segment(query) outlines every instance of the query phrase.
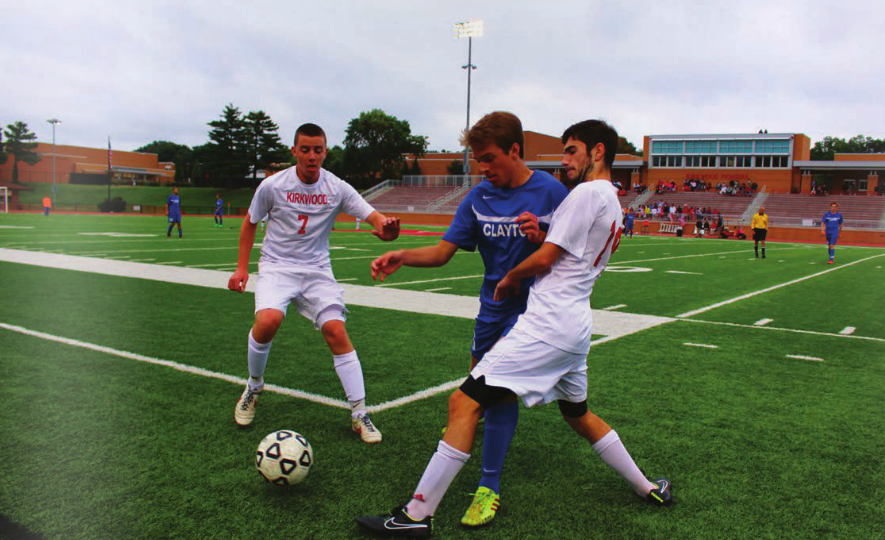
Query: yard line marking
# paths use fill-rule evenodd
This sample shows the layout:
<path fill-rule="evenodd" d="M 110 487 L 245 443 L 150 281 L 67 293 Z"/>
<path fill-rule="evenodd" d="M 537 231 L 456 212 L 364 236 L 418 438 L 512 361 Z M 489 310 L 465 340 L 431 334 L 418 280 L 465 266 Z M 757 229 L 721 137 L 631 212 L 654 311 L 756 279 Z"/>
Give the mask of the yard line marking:
<path fill-rule="evenodd" d="M 103 258 L 110 259 L 129 259 L 132 257 L 128 255 L 109 255 L 111 256 L 106 256 Z"/>
<path fill-rule="evenodd" d="M 467 279 L 472 279 L 484 277 L 484 274 L 479 274 L 477 275 L 472 275 L 451 277 L 431 279 L 392 283 L 383 283 L 374 286 L 377 287 L 388 287 L 404 285 L 427 283 L 442 281 L 460 280 Z"/>
<path fill-rule="evenodd" d="M 423 292 L 433 292 L 452 289 L 452 287 L 439 287 L 441 288 L 428 289 Z"/>
<path fill-rule="evenodd" d="M 812 361 L 822 362 L 825 361 L 821 358 L 809 356 L 801 355 L 786 355 L 786 358 L 798 359 Z"/>
<path fill-rule="evenodd" d="M 230 275 L 226 271 L 132 262 L 15 250 L 0 248 L 0 261 L 129 278 L 138 278 L 161 282 L 226 290 Z M 478 296 L 466 296 L 371 286 L 343 284 L 346 304 L 415 313 L 474 319 L 479 311 L 480 303 Z M 671 317 L 593 310 L 594 332 L 607 337 L 600 340 L 627 335 L 674 321 Z M 245 288 L 247 292 L 254 293 L 254 280 L 250 280 Z"/>
<path fill-rule="evenodd" d="M 804 334 L 813 335 L 842 338 L 857 339 L 873 341 L 885 343 L 885 339 L 876 337 L 852 335 L 845 335 L 841 334 L 779 327 L 746 325 L 742 324 L 725 322 L 683 318 L 677 320 L 685 322 L 718 325 L 761 330 L 779 331 Z"/>
<path fill-rule="evenodd" d="M 714 349 L 718 349 L 718 346 L 709 344 L 701 344 L 686 342 L 682 345 L 688 346 L 705 348 Z"/>
<path fill-rule="evenodd" d="M 843 269 L 865 261 L 885 256 L 885 254 L 880 254 L 857 260 L 838 267 L 832 268 L 780 284 L 735 297 L 731 299 L 719 302 L 694 310 L 676 316 L 679 318 L 684 318 L 693 316 L 720 307 L 734 303 L 755 296 L 772 291 L 829 273 Z"/>
<path fill-rule="evenodd" d="M 155 264 L 162 265 L 172 265 L 183 264 L 183 261 L 164 261 L 162 262 L 158 262 Z"/>
<path fill-rule="evenodd" d="M 0 229 L 34 229 L 34 227 L 32 226 L 20 226 L 4 225 L 0 225 Z"/>
<path fill-rule="evenodd" d="M 754 326 L 764 326 L 768 324 L 774 320 L 769 318 L 768 318 L 764 318 L 759 320 L 754 323 Z"/>
<path fill-rule="evenodd" d="M 664 273 L 673 274 L 678 274 L 697 275 L 703 275 L 703 273 L 686 271 L 669 270 Z"/>
<path fill-rule="evenodd" d="M 839 334 L 844 335 L 850 335 L 854 333 L 856 329 L 857 328 L 850 326 L 848 326 L 839 332 Z"/>
<path fill-rule="evenodd" d="M 351 281 L 355 281 L 359 278 L 355 278 L 336 278 L 336 281 L 341 282 Z"/>
<path fill-rule="evenodd" d="M 82 341 L 49 334 L 17 326 L 0 323 L 0 328 L 34 337 L 104 353 L 128 359 L 171 368 L 175 370 L 225 381 L 243 386 L 247 383 L 246 379 L 197 367 L 111 348 Z M 264 390 L 347 410 L 351 408 L 349 403 L 324 396 L 278 386 L 266 384 Z"/>
<path fill-rule="evenodd" d="M 702 257 L 718 255 L 722 255 L 738 253 L 745 253 L 746 249 L 740 249 L 736 250 L 733 250 L 718 252 L 698 254 L 694 254 L 659 258 L 640 260 L 622 261 L 613 261 L 612 264 L 624 264 L 644 262 L 649 262 L 665 260 L 670 260 L 686 258 Z M 791 250 L 796 248 L 787 248 Z M 785 251 L 784 249 L 779 251 Z"/>
<path fill-rule="evenodd" d="M 610 307 L 600 308 L 603 310 L 607 311 L 616 310 L 622 308 L 627 307 L 627 304 L 617 304 L 619 305 L 608 306 Z"/>
<path fill-rule="evenodd" d="M 129 262 L 144 262 L 155 261 L 155 259 L 153 258 L 147 258 L 145 259 L 130 259 Z"/>
<path fill-rule="evenodd" d="M 228 262 L 224 262 L 226 263 L 210 263 L 190 265 L 186 266 L 190 268 L 213 267 L 230 266 L 235 263 Z M 149 259 L 152 260 L 154 259 Z"/>

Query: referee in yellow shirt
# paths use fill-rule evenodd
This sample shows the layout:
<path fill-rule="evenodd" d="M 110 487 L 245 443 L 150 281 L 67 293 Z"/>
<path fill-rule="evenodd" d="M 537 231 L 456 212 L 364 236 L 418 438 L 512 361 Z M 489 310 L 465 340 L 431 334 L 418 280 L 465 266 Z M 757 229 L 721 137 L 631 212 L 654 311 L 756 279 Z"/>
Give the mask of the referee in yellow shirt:
<path fill-rule="evenodd" d="M 765 207 L 760 207 L 757 214 L 752 217 L 751 226 L 753 234 L 755 254 L 756 258 L 759 258 L 759 247 L 760 241 L 762 246 L 762 259 L 766 258 L 765 251 L 765 244 L 768 226 L 768 215 L 765 214 Z"/>

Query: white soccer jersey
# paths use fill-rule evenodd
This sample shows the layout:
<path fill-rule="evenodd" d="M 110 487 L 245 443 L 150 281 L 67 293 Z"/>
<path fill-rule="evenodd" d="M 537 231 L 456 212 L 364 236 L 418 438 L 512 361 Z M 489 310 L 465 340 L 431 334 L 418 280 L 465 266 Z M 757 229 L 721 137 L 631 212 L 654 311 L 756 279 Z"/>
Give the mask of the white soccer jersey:
<path fill-rule="evenodd" d="M 596 180 L 578 185 L 555 211 L 545 242 L 553 243 L 565 250 L 547 273 L 539 275 L 530 291 L 527 310 L 519 319 L 515 327 L 535 338 L 568 352 L 586 355 L 590 347 L 592 328 L 592 318 L 589 299 L 595 281 L 605 268 L 611 255 L 619 244 L 623 218 L 616 190 L 608 180 Z"/>
<path fill-rule="evenodd" d="M 360 219 L 364 220 L 375 210 L 357 193 L 354 188 L 325 169 L 321 169 L 319 179 L 314 184 L 306 184 L 299 179 L 294 166 L 265 179 L 257 188 L 249 209 L 250 220 L 254 225 L 268 216 L 267 230 L 261 251 L 260 263 L 265 263 L 317 267 L 330 267 L 329 250 L 329 236 L 339 213 L 343 212 Z"/>

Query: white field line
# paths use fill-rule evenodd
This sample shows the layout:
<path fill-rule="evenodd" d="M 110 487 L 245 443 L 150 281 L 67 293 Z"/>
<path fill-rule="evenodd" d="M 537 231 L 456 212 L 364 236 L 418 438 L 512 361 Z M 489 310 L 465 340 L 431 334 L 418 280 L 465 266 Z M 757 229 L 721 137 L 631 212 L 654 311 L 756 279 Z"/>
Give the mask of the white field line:
<path fill-rule="evenodd" d="M 742 249 L 738 250 L 732 250 L 720 252 L 684 255 L 678 256 L 664 257 L 640 260 L 619 261 L 621 260 L 612 261 L 611 264 L 620 265 L 625 264 L 636 263 L 649 262 L 687 258 L 704 257 L 717 255 L 746 253 L 746 249 Z"/>
<path fill-rule="evenodd" d="M 444 290 L 449 290 L 453 288 L 451 287 L 441 287 L 439 288 L 427 289 L 423 292 L 436 292 Z"/>
<path fill-rule="evenodd" d="M 851 326 L 846 326 L 843 330 L 839 332 L 839 334 L 844 335 L 849 335 L 853 334 L 856 330 L 856 328 Z"/>
<path fill-rule="evenodd" d="M 672 274 L 676 274 L 695 275 L 703 275 L 703 273 L 686 271 L 668 270 L 669 271 L 665 271 L 665 273 Z"/>
<path fill-rule="evenodd" d="M 374 286 L 376 287 L 390 287 L 404 285 L 427 283 L 456 280 L 471 279 L 480 278 L 484 277 L 484 274 L 480 274 L 476 275 L 472 275 L 451 277 L 431 279 L 392 283 L 383 283 Z"/>
<path fill-rule="evenodd" d="M 842 338 L 857 339 L 880 342 L 885 343 L 885 339 L 881 338 L 867 336 L 849 335 L 797 329 L 777 327 L 747 325 L 734 323 L 684 318 L 676 320 L 693 323 L 709 324 L 760 330 L 777 331 L 814 335 Z"/>
<path fill-rule="evenodd" d="M 786 355 L 786 358 L 798 359 L 803 360 L 821 362 L 825 361 L 821 358 L 816 357 L 801 355 Z"/>
<path fill-rule="evenodd" d="M 336 278 L 336 281 L 340 282 L 355 281 L 359 278 L 352 277 L 354 278 Z"/>
<path fill-rule="evenodd" d="M 247 383 L 246 379 L 197 367 L 161 359 L 72 339 L 53 335 L 8 324 L 0 323 L 0 328 L 19 333 L 55 342 L 91 350 L 128 359 L 166 367 L 184 372 L 225 381 L 243 386 Z M 265 385 L 265 390 L 334 407 L 350 410 L 349 404 L 343 401 L 303 391 L 290 389 L 273 385 Z"/>
<path fill-rule="evenodd" d="M 183 261 L 164 261 L 162 262 L 158 262 L 154 264 L 163 265 L 176 265 L 183 264 Z"/>
<path fill-rule="evenodd" d="M 231 262 L 227 262 L 223 263 L 207 263 L 203 264 L 185 265 L 189 268 L 215 267 L 221 267 L 234 265 L 237 263 Z M 154 259 L 149 259 L 152 260 Z"/>
<path fill-rule="evenodd" d="M 713 349 L 718 349 L 718 346 L 709 344 L 700 344 L 694 343 L 686 342 L 682 345 L 688 346 Z"/>
<path fill-rule="evenodd" d="M 764 318 L 759 320 L 754 323 L 754 326 L 764 326 L 774 321 L 773 320 L 773 319 L 768 318 Z"/>
<path fill-rule="evenodd" d="M 734 298 L 716 303 L 678 315 L 677 318 L 686 318 L 749 298 L 801 282 L 832 272 L 844 269 L 869 260 L 885 256 L 885 252 L 883 254 L 871 256 L 848 263 L 838 267 L 832 268 L 777 285 L 738 296 Z"/>
<path fill-rule="evenodd" d="M 149 262 L 154 261 L 157 259 L 151 258 L 147 258 L 145 259 L 130 259 L 129 262 Z"/>
<path fill-rule="evenodd" d="M 20 226 L 4 225 L 0 225 L 0 229 L 32 229 L 35 227 L 31 226 Z"/>
<path fill-rule="evenodd" d="M 627 304 L 619 304 L 617 305 L 609 306 L 601 309 L 606 311 L 610 311 L 615 310 L 622 308 L 627 307 Z"/>

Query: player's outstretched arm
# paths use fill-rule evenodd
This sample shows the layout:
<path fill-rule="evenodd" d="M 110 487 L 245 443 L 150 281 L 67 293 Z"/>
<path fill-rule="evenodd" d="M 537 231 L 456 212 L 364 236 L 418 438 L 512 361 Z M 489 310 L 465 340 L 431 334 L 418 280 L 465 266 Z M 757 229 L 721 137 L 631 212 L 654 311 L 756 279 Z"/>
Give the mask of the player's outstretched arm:
<path fill-rule="evenodd" d="M 387 217 L 379 212 L 373 211 L 365 220 L 372 225 L 375 230 L 371 232 L 383 241 L 392 241 L 399 237 L 400 229 L 400 222 L 399 218 L 393 217 Z"/>
<path fill-rule="evenodd" d="M 494 294 L 494 300 L 499 301 L 518 293 L 521 288 L 521 283 L 525 279 L 548 271 L 564 251 L 560 246 L 546 241 L 538 250 L 509 272 L 499 281 Z"/>
<path fill-rule="evenodd" d="M 237 269 L 229 280 L 228 286 L 229 290 L 235 291 L 240 293 L 244 292 L 249 277 L 248 270 L 249 260 L 254 243 L 256 233 L 257 225 L 252 223 L 248 211 L 242 223 L 240 234 L 239 243 Z"/>
<path fill-rule="evenodd" d="M 386 276 L 391 274 L 404 265 L 415 267 L 438 267 L 446 264 L 458 249 L 456 245 L 442 239 L 437 245 L 418 248 L 392 251 L 384 254 L 373 261 L 370 266 L 373 280 L 379 280 L 383 282 Z"/>
<path fill-rule="evenodd" d="M 540 229 L 538 219 L 533 213 L 525 211 L 516 218 L 516 222 L 520 224 L 520 229 L 530 241 L 537 244 L 542 244 L 546 236 L 546 232 L 541 230 Z"/>

